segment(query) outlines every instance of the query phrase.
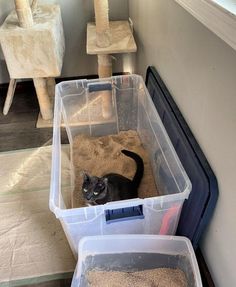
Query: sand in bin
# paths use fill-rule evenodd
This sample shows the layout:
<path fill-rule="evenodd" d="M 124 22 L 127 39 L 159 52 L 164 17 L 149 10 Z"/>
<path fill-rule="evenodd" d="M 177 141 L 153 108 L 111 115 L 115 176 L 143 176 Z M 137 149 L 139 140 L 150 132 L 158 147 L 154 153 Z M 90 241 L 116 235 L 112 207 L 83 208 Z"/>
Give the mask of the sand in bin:
<path fill-rule="evenodd" d="M 144 163 L 144 175 L 139 188 L 139 198 L 144 198 L 156 196 L 158 195 L 158 193 L 152 171 L 147 152 L 144 148 L 136 131 L 130 130 L 128 131 L 123 131 L 116 135 L 111 135 L 100 137 L 91 137 L 84 135 L 79 135 L 74 139 L 73 148 L 73 161 L 75 169 L 75 186 L 73 198 L 73 207 L 78 207 L 87 206 L 83 198 L 81 188 L 83 179 L 81 175 L 81 171 L 85 171 L 94 176 L 102 176 L 108 173 L 117 173 L 132 179 L 136 170 L 136 166 L 135 161 L 121 153 L 122 148 L 138 153 L 142 158 Z"/>
<path fill-rule="evenodd" d="M 130 272 L 108 271 L 89 271 L 86 277 L 89 283 L 88 286 L 91 287 L 152 287 L 186 287 L 188 286 L 186 277 L 183 271 L 179 269 L 163 268 L 159 268 L 155 269 L 135 272 Z"/>

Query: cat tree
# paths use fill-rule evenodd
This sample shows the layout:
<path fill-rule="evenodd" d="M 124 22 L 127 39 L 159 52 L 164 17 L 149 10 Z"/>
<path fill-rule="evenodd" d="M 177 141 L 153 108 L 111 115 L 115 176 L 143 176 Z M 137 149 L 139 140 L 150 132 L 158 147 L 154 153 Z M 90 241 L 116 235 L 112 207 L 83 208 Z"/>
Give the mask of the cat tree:
<path fill-rule="evenodd" d="M 126 53 L 136 52 L 137 49 L 135 41 L 128 21 L 109 21 L 109 11 L 108 0 L 94 0 L 95 20 L 96 23 L 88 23 L 87 28 L 87 54 L 93 55 L 97 55 L 98 61 L 98 72 L 99 78 L 104 78 L 112 76 L 112 58 L 111 54 Z M 103 104 L 103 118 L 110 118 L 112 109 L 111 92 L 109 91 L 102 92 Z"/>
<path fill-rule="evenodd" d="M 58 5 L 43 5 L 37 6 L 37 0 L 33 0 L 30 7 L 29 0 L 14 0 L 15 4 L 15 11 L 11 12 L 6 19 L 0 29 L 0 40 L 10 76 L 10 82 L 4 108 L 4 114 L 7 114 L 13 98 L 17 79 L 33 78 L 33 80 L 39 103 L 41 115 L 44 120 L 52 119 L 53 115 L 50 99 L 50 95 L 54 94 L 55 82 L 55 77 L 60 76 L 63 61 L 64 51 L 64 36 L 60 8 Z"/>

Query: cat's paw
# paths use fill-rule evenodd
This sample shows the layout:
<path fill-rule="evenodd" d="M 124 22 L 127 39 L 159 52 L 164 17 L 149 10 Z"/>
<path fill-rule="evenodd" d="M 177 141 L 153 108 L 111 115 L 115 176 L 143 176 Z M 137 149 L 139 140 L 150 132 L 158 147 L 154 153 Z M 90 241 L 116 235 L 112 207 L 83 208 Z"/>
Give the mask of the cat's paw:
<path fill-rule="evenodd" d="M 89 207 L 96 205 L 93 203 L 87 203 L 85 204 Z"/>

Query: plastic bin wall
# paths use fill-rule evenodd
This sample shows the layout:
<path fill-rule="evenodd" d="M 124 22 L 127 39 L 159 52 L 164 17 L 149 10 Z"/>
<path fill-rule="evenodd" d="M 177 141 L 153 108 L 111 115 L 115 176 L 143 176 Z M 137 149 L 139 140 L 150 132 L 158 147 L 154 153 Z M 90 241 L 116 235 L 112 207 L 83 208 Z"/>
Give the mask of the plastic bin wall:
<path fill-rule="evenodd" d="M 142 78 L 137 75 L 128 75 L 99 80 L 83 80 L 63 82 L 57 85 L 56 90 L 53 141 L 52 170 L 50 200 L 50 208 L 61 222 L 74 254 L 77 254 L 77 244 L 82 237 L 92 235 L 115 234 L 175 234 L 183 202 L 187 199 L 191 190 L 191 183 L 176 154 L 149 95 Z M 74 173 L 72 147 L 74 138 L 79 134 L 84 134 L 94 136 L 99 136 L 117 133 L 121 131 L 133 129 L 137 131 L 141 140 L 149 155 L 157 187 L 162 195 L 150 198 L 119 201 L 90 207 L 74 208 L 66 208 L 63 198 L 63 184 L 61 180 L 61 128 L 62 118 L 67 132 L 71 148 L 71 192 L 73 191 Z M 111 117 L 107 119 L 103 118 L 103 94 L 110 95 L 111 103 Z"/>

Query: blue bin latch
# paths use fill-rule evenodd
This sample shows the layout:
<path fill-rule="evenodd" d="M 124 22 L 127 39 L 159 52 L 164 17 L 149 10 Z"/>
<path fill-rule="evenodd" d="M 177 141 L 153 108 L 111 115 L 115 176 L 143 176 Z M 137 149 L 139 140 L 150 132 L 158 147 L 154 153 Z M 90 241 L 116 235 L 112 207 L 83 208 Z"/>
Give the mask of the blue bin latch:
<path fill-rule="evenodd" d="M 112 84 L 110 83 L 92 83 L 94 84 L 90 84 L 89 83 L 88 88 L 89 93 L 93 92 L 106 91 L 112 91 Z"/>
<path fill-rule="evenodd" d="M 139 205 L 137 206 L 128 207 L 124 208 L 116 209 L 105 210 L 105 219 L 107 224 L 111 223 L 124 221 L 138 219 L 144 219 L 143 210 L 143 205 Z"/>

